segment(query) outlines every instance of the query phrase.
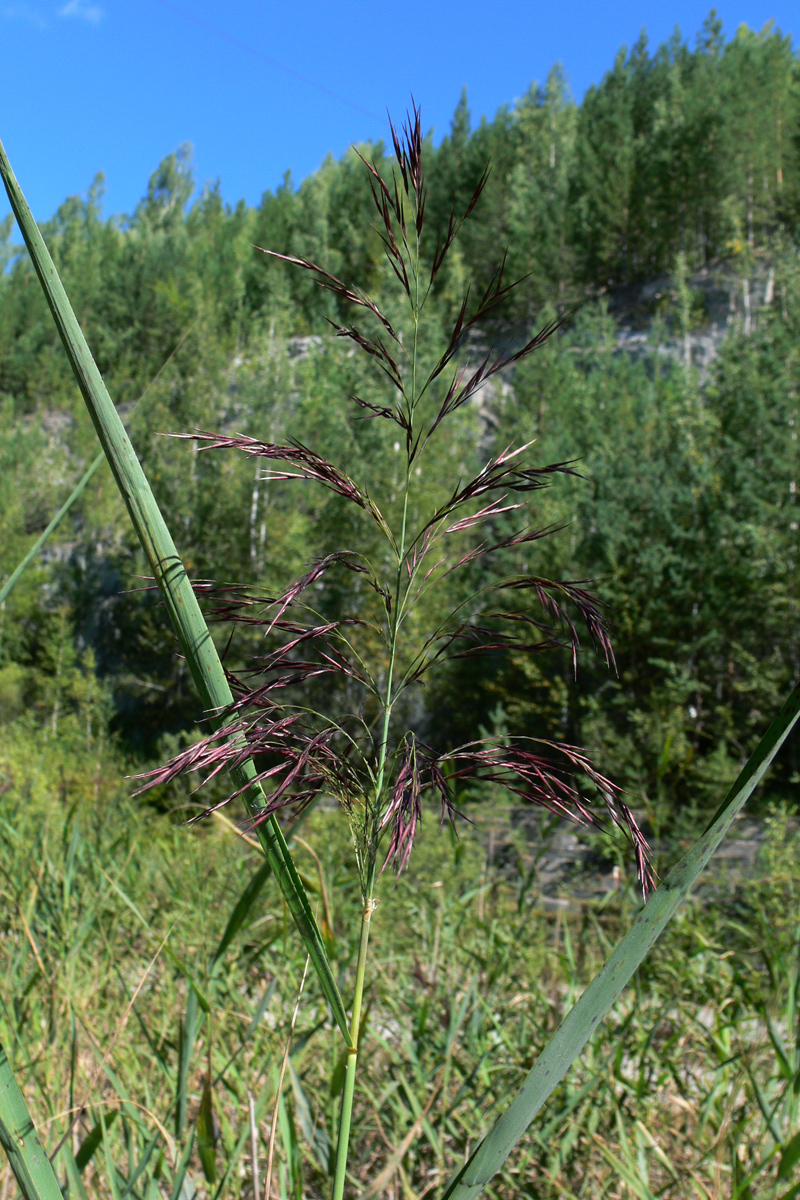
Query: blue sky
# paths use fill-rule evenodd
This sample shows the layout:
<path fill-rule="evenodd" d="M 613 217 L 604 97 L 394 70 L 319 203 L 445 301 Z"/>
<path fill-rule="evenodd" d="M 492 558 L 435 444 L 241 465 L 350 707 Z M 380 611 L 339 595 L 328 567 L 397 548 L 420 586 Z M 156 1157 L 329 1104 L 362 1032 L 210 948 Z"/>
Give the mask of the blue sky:
<path fill-rule="evenodd" d="M 679 28 L 692 45 L 710 9 L 689 0 L 655 4 L 619 0 L 613 5 L 565 0 L 556 5 L 535 0 L 408 1 L 398 6 L 363 1 L 299 0 L 294 4 L 245 1 L 224 5 L 195 0 L 0 0 L 3 67 L 0 77 L 0 136 L 37 219 L 47 219 L 68 195 L 85 192 L 97 171 L 106 175 L 105 213 L 132 212 L 159 160 L 185 142 L 193 143 L 196 182 L 219 180 L 225 201 L 257 203 L 265 189 L 274 189 L 289 168 L 296 183 L 315 169 L 329 151 L 339 157 L 350 144 L 386 136 L 386 110 L 401 117 L 412 92 L 422 109 L 424 126 L 439 139 L 447 130 L 462 87 L 466 86 L 474 123 L 523 94 L 533 80 L 543 81 L 554 62 L 562 63 L 576 99 L 610 67 L 621 45 L 631 46 L 645 27 L 653 48 Z M 798 45 L 800 10 L 797 0 L 723 0 L 717 7 L 728 38 L 741 22 L 760 30 L 770 19 Z M 9 211 L 2 197 L 0 215 Z"/>

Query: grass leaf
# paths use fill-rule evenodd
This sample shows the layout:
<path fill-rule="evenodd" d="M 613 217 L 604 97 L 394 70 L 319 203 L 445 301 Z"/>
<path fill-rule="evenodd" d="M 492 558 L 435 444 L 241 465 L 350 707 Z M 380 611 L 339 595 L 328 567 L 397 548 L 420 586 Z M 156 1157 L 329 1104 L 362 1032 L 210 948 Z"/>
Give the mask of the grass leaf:
<path fill-rule="evenodd" d="M 83 1140 L 74 1159 L 75 1165 L 81 1174 L 90 1161 L 102 1141 L 105 1131 L 111 1126 L 118 1115 L 118 1110 L 112 1110 L 104 1120 L 96 1123 Z"/>
<path fill-rule="evenodd" d="M 75 1200 L 89 1200 L 78 1168 L 69 1143 L 65 1143 L 60 1152 L 61 1160 L 65 1167 L 67 1183 L 64 1195 Z"/>
<path fill-rule="evenodd" d="M 62 1193 L 53 1168 L 38 1137 L 4 1049 L 0 1045 L 0 1143 L 8 1157 L 13 1172 L 25 1200 L 62 1200 Z"/>
<path fill-rule="evenodd" d="M 564 1077 L 689 892 L 740 811 L 764 775 L 800 716 L 800 685 L 796 686 L 745 766 L 708 827 L 687 855 L 675 866 L 638 915 L 631 928 L 561 1024 L 537 1060 L 513 1101 L 449 1183 L 442 1200 L 467 1200 L 479 1195 L 508 1157 L 560 1081 Z"/>
<path fill-rule="evenodd" d="M 271 872 L 271 864 L 267 861 L 260 866 L 243 891 L 231 913 L 221 939 L 212 959 L 211 968 L 212 975 L 220 964 L 227 949 L 246 919 Z"/>
<path fill-rule="evenodd" d="M 780 1161 L 777 1176 L 779 1180 L 789 1179 L 797 1163 L 800 1162 L 800 1132 L 798 1132 L 789 1142 L 784 1149 Z"/>
<path fill-rule="evenodd" d="M 204 1174 L 207 1182 L 213 1185 L 217 1179 L 216 1133 L 211 1082 L 207 1080 L 204 1087 L 197 1122 L 197 1136 L 198 1152 Z"/>

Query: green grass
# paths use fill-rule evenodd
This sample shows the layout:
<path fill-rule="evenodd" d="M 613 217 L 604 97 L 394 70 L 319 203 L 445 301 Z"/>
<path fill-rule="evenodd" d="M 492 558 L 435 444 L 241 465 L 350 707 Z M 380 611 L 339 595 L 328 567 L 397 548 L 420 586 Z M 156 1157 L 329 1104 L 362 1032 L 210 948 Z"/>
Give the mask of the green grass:
<path fill-rule="evenodd" d="M 188 829 L 133 801 L 112 752 L 64 735 L 60 760 L 30 729 L 6 726 L 0 765 L 0 886 L 3 892 L 1 1037 L 49 1153 L 68 1126 L 67 1112 L 88 1101 L 56 1163 L 73 1196 L 148 1197 L 253 1196 L 249 1097 L 254 1100 L 261 1187 L 278 1073 L 305 961 L 278 888 L 267 880 L 223 954 L 213 961 L 233 909 L 264 860 L 221 822 Z M 777 1197 L 794 1195 L 800 1173 L 792 1163 L 798 1126 L 800 890 L 796 869 L 800 840 L 777 814 L 758 879 L 684 908 L 523 1142 L 486 1191 L 495 1197 Z M 499 1114 L 564 1015 L 631 921 L 637 903 L 633 890 L 553 916 L 538 908 L 535 877 L 526 889 L 487 868 L 478 834 L 468 832 L 456 847 L 430 816 L 407 878 L 388 889 L 375 915 L 376 973 L 367 989 L 363 1088 L 356 1095 L 349 1192 L 396 1197 L 437 1195 L 477 1134 Z M 308 975 L 279 1108 L 272 1194 L 291 1198 L 326 1194 L 342 1049 L 316 979 Z M 294 846 L 344 991 L 353 987 L 360 899 L 345 828 L 334 813 L 312 813 Z M 0 1195 L 15 1194 L 4 1162 Z"/>
<path fill-rule="evenodd" d="M 332 790 L 323 754 L 311 796 L 344 789 L 346 812 L 363 803 L 363 821 L 350 820 L 350 838 L 324 809 L 285 833 L 306 872 L 302 880 L 274 815 L 238 844 L 228 819 L 181 841 L 174 824 L 127 799 L 110 750 L 67 724 L 59 681 L 49 726 L 8 726 L 2 826 L 8 920 L 4 1044 L 38 1114 L 29 1123 L 22 1096 L 2 1057 L 3 1143 L 27 1200 L 59 1195 L 57 1180 L 30 1133 L 40 1130 L 69 1193 L 185 1200 L 258 1190 L 263 1160 L 281 1198 L 321 1194 L 332 1167 L 337 1104 L 341 1112 L 333 1196 L 399 1194 L 469 1200 L 487 1187 L 493 1195 L 763 1195 L 798 1196 L 800 1061 L 796 863 L 784 829 L 774 838 L 768 879 L 682 915 L 631 992 L 621 993 L 680 905 L 798 719 L 800 687 L 784 703 L 709 826 L 640 911 L 632 891 L 548 920 L 535 905 L 535 874 L 512 888 L 481 861 L 480 842 L 427 844 L 373 919 L 378 842 L 392 814 L 394 858 L 406 860 L 424 782 L 448 792 L 433 758 L 421 772 L 413 734 L 389 751 L 390 716 L 401 691 L 416 675 L 417 657 L 392 691 L 399 634 L 430 529 L 453 534 L 500 510 L 486 509 L 442 529 L 458 507 L 488 491 L 535 488 L 541 470 L 509 468 L 503 453 L 434 514 L 406 554 L 412 464 L 422 443 L 502 361 L 482 366 L 461 387 L 454 381 L 424 439 L 411 420 L 429 384 L 417 389 L 417 330 L 420 315 L 421 135 L 417 110 L 414 134 L 396 156 L 415 213 L 416 251 L 408 248 L 403 204 L 381 183 L 388 254 L 413 306 L 412 391 L 382 342 L 366 342 L 357 329 L 339 329 L 383 363 L 404 400 L 398 410 L 378 409 L 408 433 L 400 542 L 350 479 L 303 447 L 262 446 L 256 453 L 289 460 L 375 516 L 397 554 L 396 588 L 375 587 L 389 624 L 385 691 L 363 678 L 379 702 L 377 760 L 363 757 L 364 781 L 353 783 L 343 759 Z M 0 169 L 62 339 L 207 712 L 221 713 L 232 700 L 221 662 L 152 492 L 108 395 L 39 233 L 0 148 Z M 266 804 L 237 733 L 219 748 L 252 819 Z M 494 757 L 462 747 L 449 760 L 542 778 L 531 752 L 496 743 Z M 587 593 L 528 575 L 496 584 L 569 594 L 609 659 L 606 625 Z M 631 814 L 581 756 L 566 748 L 641 846 Z M 322 743 L 322 732 L 278 749 L 300 768 Z M 371 303 L 313 267 L 332 290 L 373 311 L 401 349 L 402 341 Z M 430 384 L 453 358 L 462 341 L 461 317 Z M 367 931 L 374 925 L 378 964 L 365 982 Z M 389 208 L 394 211 L 411 267 L 396 244 Z M 355 981 L 353 933 L 363 907 Z M 290 914 L 302 934 L 303 951 L 292 942 Z M 357 1050 L 364 1064 L 353 1109 Z M 342 994 L 355 992 L 349 1027 Z M 316 969 L 300 1008 L 309 959 Z M 534 804 L 553 796 L 525 786 Z M 387 764 L 403 762 L 390 789 Z M 418 662 L 435 660 L 429 638 Z M 537 336 L 504 365 L 536 348 Z M 271 735 L 250 748 L 273 751 Z"/>

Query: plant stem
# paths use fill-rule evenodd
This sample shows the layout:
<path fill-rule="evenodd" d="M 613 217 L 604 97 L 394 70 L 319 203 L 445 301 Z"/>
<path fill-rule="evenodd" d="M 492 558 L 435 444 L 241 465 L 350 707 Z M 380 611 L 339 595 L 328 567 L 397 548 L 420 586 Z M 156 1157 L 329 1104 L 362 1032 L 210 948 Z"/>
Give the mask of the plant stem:
<path fill-rule="evenodd" d="M 332 1200 L 342 1200 L 344 1189 L 357 1064 L 359 1032 L 371 918 L 376 906 L 376 902 L 370 893 L 363 908 L 355 990 L 350 1028 L 352 1047 L 348 1048 L 343 1091 Z"/>
<path fill-rule="evenodd" d="M 376 785 L 376 816 L 379 820 L 388 745 L 388 738 L 392 707 L 392 689 L 397 650 L 397 642 L 401 613 L 401 596 L 403 562 L 405 557 L 411 476 L 410 464 L 407 460 L 405 479 L 402 522 L 398 556 L 394 608 L 391 619 L 390 640 L 390 655 Z M 412 372 L 411 400 L 409 418 L 413 416 L 416 397 L 417 355 L 420 310 L 419 297 L 419 274 L 420 238 L 417 234 L 415 256 L 411 265 L 415 284 L 415 293 L 412 309 L 414 332 L 411 364 Z M 367 891 L 370 896 L 372 891 L 370 886 Z"/>

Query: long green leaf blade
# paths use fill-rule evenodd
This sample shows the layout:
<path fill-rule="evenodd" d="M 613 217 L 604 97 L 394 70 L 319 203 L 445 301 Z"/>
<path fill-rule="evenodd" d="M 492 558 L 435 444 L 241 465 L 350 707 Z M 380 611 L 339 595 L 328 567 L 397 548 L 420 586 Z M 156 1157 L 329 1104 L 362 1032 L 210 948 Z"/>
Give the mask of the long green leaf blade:
<path fill-rule="evenodd" d="M 217 1180 L 217 1157 L 213 1092 L 211 1081 L 207 1078 L 203 1091 L 196 1126 L 198 1152 L 206 1181 L 213 1186 Z"/>
<path fill-rule="evenodd" d="M 646 904 L 599 973 L 578 1000 L 538 1058 L 512 1102 L 450 1182 L 442 1200 L 473 1200 L 500 1168 L 625 987 L 690 890 L 729 829 L 732 822 L 763 777 L 800 716 L 800 684 L 796 686 L 739 775 L 706 831 L 671 872 Z"/>
<path fill-rule="evenodd" d="M 105 1131 L 112 1125 L 119 1114 L 119 1110 L 111 1110 L 101 1123 L 100 1119 L 85 1137 L 73 1159 L 79 1173 L 82 1173 L 92 1158 L 103 1139 Z"/>
<path fill-rule="evenodd" d="M 231 913 L 224 931 L 211 963 L 211 975 L 213 976 L 223 960 L 225 953 L 249 914 L 271 872 L 270 862 L 265 862 L 251 878 L 243 891 Z"/>
<path fill-rule="evenodd" d="M 779 1165 L 777 1176 L 777 1180 L 784 1180 L 790 1177 L 793 1172 L 795 1167 L 800 1161 L 800 1131 L 791 1138 L 791 1139 L 784 1148 Z"/>
<path fill-rule="evenodd" d="M 88 1200 L 84 1185 L 70 1146 L 68 1142 L 61 1147 L 59 1153 L 66 1170 L 67 1186 L 63 1192 L 64 1200 Z"/>
<path fill-rule="evenodd" d="M 44 530 L 35 541 L 18 565 L 0 589 L 0 605 L 4 602 L 29 564 L 89 483 L 94 474 L 104 460 L 105 455 L 101 452 L 92 462 L 67 499 L 51 520 Z"/>
<path fill-rule="evenodd" d="M 105 452 L 101 450 L 80 479 L 67 499 L 32 545 L 21 561 L 0 589 L 0 605 L 4 602 L 29 564 L 83 492 L 97 470 L 105 460 Z M 190 327 L 156 373 L 133 406 L 134 411 L 182 345 L 192 328 Z"/>
<path fill-rule="evenodd" d="M 0 170 L 10 202 L 70 362 L 102 446 L 160 590 L 205 709 L 211 718 L 232 704 L 232 696 L 218 654 L 179 555 L 130 440 L 112 402 L 40 232 L 0 142 Z M 258 822 L 255 830 L 279 883 L 340 1029 L 350 1045 L 345 1009 L 314 915 L 277 821 L 272 817 Z M 262 787 L 253 783 L 256 773 L 252 760 L 230 770 L 236 788 L 246 788 L 244 799 L 250 816 L 256 819 L 266 804 Z"/>
<path fill-rule="evenodd" d="M 4 1049 L 0 1045 L 0 1142 L 7 1155 L 13 1172 L 25 1200 L 62 1200 L 62 1193 L 53 1168 L 38 1138 L 22 1094 L 13 1073 Z"/>

